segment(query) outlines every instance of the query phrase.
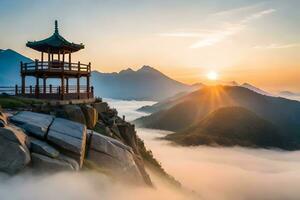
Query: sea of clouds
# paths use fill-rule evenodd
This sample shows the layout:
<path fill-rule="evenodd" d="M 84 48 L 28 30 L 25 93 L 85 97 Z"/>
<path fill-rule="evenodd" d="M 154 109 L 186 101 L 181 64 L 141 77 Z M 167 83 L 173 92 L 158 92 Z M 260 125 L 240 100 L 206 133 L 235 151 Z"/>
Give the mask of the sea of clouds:
<path fill-rule="evenodd" d="M 12 177 L 0 173 L 0 200 L 33 200 L 37 199 L 50 200 L 54 199 L 57 200 L 111 200 L 115 199 L 126 200 L 148 200 L 152 199 L 163 200 L 169 199 L 176 200 L 190 200 L 194 199 L 217 200 L 255 200 L 259 199 L 266 200 L 300 200 L 300 190 L 298 189 L 300 184 L 300 151 L 291 152 L 276 150 L 252 149 L 237 147 L 228 148 L 203 146 L 197 147 L 181 147 L 173 145 L 166 141 L 158 139 L 156 139 L 171 132 L 138 128 L 137 133 L 145 142 L 147 147 L 152 150 L 153 154 L 162 164 L 166 171 L 172 175 L 181 182 L 186 190 L 183 192 L 166 184 L 157 176 L 152 176 L 155 184 L 155 189 L 131 186 L 127 184 L 116 182 L 101 174 L 92 172 L 70 173 L 61 173 L 49 176 L 33 176 L 30 174 L 24 174 Z M 129 121 L 146 114 L 134 110 L 141 106 L 155 103 L 153 102 L 121 101 L 115 100 L 109 100 L 111 106 L 117 108 L 120 115 L 126 115 Z"/>

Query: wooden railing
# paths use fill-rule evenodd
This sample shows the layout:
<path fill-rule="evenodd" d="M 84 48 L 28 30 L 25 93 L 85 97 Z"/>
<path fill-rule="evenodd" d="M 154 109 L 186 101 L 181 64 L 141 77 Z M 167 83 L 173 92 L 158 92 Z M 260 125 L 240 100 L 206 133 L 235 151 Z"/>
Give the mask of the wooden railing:
<path fill-rule="evenodd" d="M 17 85 L 13 87 L 11 86 L 6 86 L 0 87 L 0 94 L 4 94 L 14 96 L 22 96 L 30 98 L 49 99 L 61 99 L 65 100 L 76 99 L 83 99 L 94 98 L 94 89 L 95 88 L 91 87 L 87 91 L 87 86 L 81 85 L 79 89 L 77 91 L 77 86 L 73 85 L 71 85 L 67 87 L 65 86 L 63 92 L 61 86 L 54 86 L 50 85 L 45 87 L 41 86 L 28 86 L 24 88 L 24 91 L 22 91 L 22 88 Z"/>
<path fill-rule="evenodd" d="M 15 95 L 18 89 L 16 85 L 16 87 L 8 86 L 0 86 L 0 94 L 13 95 Z"/>
<path fill-rule="evenodd" d="M 35 60 L 34 62 L 24 63 L 21 62 L 21 73 L 31 72 L 38 71 L 46 71 L 61 72 L 65 71 L 78 72 L 91 72 L 91 63 L 87 64 L 83 64 L 79 62 L 77 63 L 73 63 L 58 61 L 50 61 L 52 62 L 44 61 L 43 62 L 41 61 Z"/>

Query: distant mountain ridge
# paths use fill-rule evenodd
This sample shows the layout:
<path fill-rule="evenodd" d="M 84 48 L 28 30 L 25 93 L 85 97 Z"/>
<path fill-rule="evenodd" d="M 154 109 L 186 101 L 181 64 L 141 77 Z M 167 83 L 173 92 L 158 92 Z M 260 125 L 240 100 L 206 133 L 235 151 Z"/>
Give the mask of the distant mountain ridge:
<path fill-rule="evenodd" d="M 8 49 L 5 50 L 1 49 L 0 52 L 0 85 L 3 86 L 13 86 L 16 84 L 20 84 L 20 62 L 31 62 L 33 61 L 29 58 L 20 54 L 14 50 Z"/>
<path fill-rule="evenodd" d="M 282 91 L 278 93 L 279 96 L 291 99 L 300 101 L 300 92 L 283 91 Z"/>
<path fill-rule="evenodd" d="M 111 73 L 103 73 L 96 71 L 92 71 L 92 80 L 95 87 L 95 91 L 96 95 L 103 97 L 110 98 L 132 100 L 130 99 L 141 100 L 150 100 L 159 101 L 165 99 L 174 95 L 181 92 L 189 92 L 200 87 L 200 84 L 194 85 L 188 85 L 172 79 L 154 68 L 149 66 L 144 66 L 139 69 L 135 71 L 130 68 L 120 71 L 119 73 L 115 72 Z"/>
<path fill-rule="evenodd" d="M 94 94 L 99 97 L 132 100 L 130 99 L 139 100 L 149 100 L 160 101 L 181 92 L 189 92 L 202 86 L 201 82 L 194 85 L 188 85 L 175 80 L 169 77 L 152 67 L 148 66 L 144 66 L 135 71 L 130 68 L 123 70 L 118 73 L 117 72 L 109 73 L 102 73 L 97 71 L 93 71 L 91 80 L 94 87 Z M 9 49 L 6 50 L 0 49 L 0 86 L 13 86 L 16 84 L 20 85 L 20 62 L 33 62 L 30 58 L 24 56 L 13 50 Z M 27 85 L 35 85 L 35 80 L 29 77 L 26 81 Z M 60 84 L 58 80 L 54 80 L 52 79 L 47 82 L 55 85 Z"/>

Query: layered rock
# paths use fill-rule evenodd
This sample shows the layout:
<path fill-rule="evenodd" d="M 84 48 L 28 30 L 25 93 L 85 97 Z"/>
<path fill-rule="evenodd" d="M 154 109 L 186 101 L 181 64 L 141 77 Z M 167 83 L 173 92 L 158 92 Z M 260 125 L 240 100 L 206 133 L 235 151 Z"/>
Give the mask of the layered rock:
<path fill-rule="evenodd" d="M 47 156 L 35 153 L 31 153 L 32 165 L 33 168 L 40 171 L 47 172 L 69 171 L 71 171 L 78 170 L 79 168 L 78 164 L 74 166 L 69 162 L 63 159 L 64 158 L 60 158 L 54 159 L 56 158 L 51 158 Z"/>
<path fill-rule="evenodd" d="M 49 128 L 49 131 L 47 137 L 47 141 L 59 148 L 62 152 L 76 159 L 81 167 L 82 167 L 83 162 L 85 153 L 86 137 L 86 126 L 82 124 L 68 120 L 60 118 L 55 118 L 53 122 Z"/>
<path fill-rule="evenodd" d="M 0 127 L 5 127 L 7 124 L 7 118 L 4 113 L 0 110 Z"/>
<path fill-rule="evenodd" d="M 107 112 L 109 108 L 107 103 L 105 102 L 97 102 L 93 104 L 93 106 L 100 115 L 102 112 Z"/>
<path fill-rule="evenodd" d="M 89 105 L 85 105 L 81 106 L 81 109 L 85 117 L 86 124 L 87 128 L 92 129 L 94 128 L 98 120 L 98 114 L 96 109 Z"/>
<path fill-rule="evenodd" d="M 126 176 L 126 178 L 131 180 L 137 183 L 143 183 L 143 178 L 134 160 L 131 148 L 123 144 L 118 141 L 108 137 L 102 135 L 96 132 L 89 132 L 90 136 L 90 141 L 89 150 L 87 156 L 87 160 L 92 162 L 105 168 L 110 169 L 120 176 Z"/>
<path fill-rule="evenodd" d="M 56 158 L 58 157 L 60 153 L 55 148 L 51 146 L 47 143 L 43 141 L 35 139 L 36 138 L 30 138 L 30 148 L 31 152 L 44 155 L 52 158 Z"/>
<path fill-rule="evenodd" d="M 0 153 L 6 155 L 0 158 L 0 171 L 13 174 L 18 171 L 23 169 L 30 161 L 31 168 L 40 172 L 55 172 L 69 170 L 75 171 L 81 169 L 85 162 L 88 169 L 90 163 L 98 168 L 106 171 L 110 171 L 113 176 L 137 183 L 145 183 L 152 186 L 151 180 L 144 167 L 143 160 L 138 151 L 134 126 L 117 116 L 118 112 L 114 109 L 110 109 L 106 103 L 102 102 L 98 102 L 91 105 L 72 105 L 43 107 L 43 109 L 36 108 L 36 111 L 48 113 L 44 114 L 25 111 L 20 112 L 10 118 L 14 124 L 24 129 L 26 134 L 20 130 L 22 134 L 15 134 L 14 130 L 12 135 L 7 133 L 14 126 L 6 121 L 7 118 L 0 118 L 5 127 L 0 133 L 4 132 L 0 137 Z M 90 128 L 97 130 L 99 133 L 91 131 L 87 132 L 86 124 Z"/>
<path fill-rule="evenodd" d="M 75 105 L 66 105 L 63 107 L 64 113 L 65 111 L 66 118 L 72 121 L 74 121 L 82 124 L 86 124 L 86 120 L 84 115 L 80 107 L 81 106 Z"/>
<path fill-rule="evenodd" d="M 43 139 L 45 138 L 48 130 L 48 128 L 52 122 L 54 118 L 53 116 L 44 114 L 31 112 L 27 111 L 22 111 L 11 117 L 10 120 L 15 123 L 19 126 L 21 127 L 27 132 L 36 137 Z"/>
<path fill-rule="evenodd" d="M 117 124 L 118 129 L 121 136 L 124 140 L 125 144 L 126 144 L 132 147 L 135 153 L 138 154 L 137 139 L 136 137 L 135 126 L 131 124 L 127 123 L 120 123 L 122 124 Z"/>
<path fill-rule="evenodd" d="M 0 171 L 7 172 L 5 173 L 13 174 L 25 168 L 25 167 L 30 161 L 30 154 L 28 148 L 27 149 L 28 141 L 27 137 L 23 132 L 23 131 L 17 128 L 12 126 L 13 127 L 6 127 L 4 128 L 0 127 L 0 156 L 1 154 L 0 161 Z"/>

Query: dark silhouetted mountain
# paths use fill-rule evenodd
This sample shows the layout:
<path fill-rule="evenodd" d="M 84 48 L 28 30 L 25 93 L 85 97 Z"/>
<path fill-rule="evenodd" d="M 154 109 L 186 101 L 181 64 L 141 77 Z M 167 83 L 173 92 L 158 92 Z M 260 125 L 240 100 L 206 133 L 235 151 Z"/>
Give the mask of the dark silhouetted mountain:
<path fill-rule="evenodd" d="M 174 131 L 182 131 L 197 123 L 205 117 L 211 112 L 222 107 L 235 106 L 243 107 L 255 113 L 262 118 L 269 121 L 277 126 L 283 134 L 288 134 L 291 138 L 295 139 L 295 143 L 300 143 L 300 102 L 278 97 L 274 97 L 262 95 L 246 88 L 234 86 L 210 86 L 191 93 L 176 100 L 170 108 L 154 113 L 149 116 L 144 117 L 137 120 L 135 122 L 146 127 Z M 167 107 L 167 105 L 159 105 L 162 107 Z"/>
<path fill-rule="evenodd" d="M 172 134 L 166 136 L 166 139 L 173 141 L 178 144 L 190 146 L 191 145 L 203 145 L 201 144 L 213 145 L 232 146 L 236 145 L 250 147 L 277 148 L 292 149 L 287 141 L 289 140 L 285 136 L 280 134 L 276 126 L 258 116 L 253 112 L 241 107 L 222 107 L 210 113 L 201 120 L 184 131 Z"/>
<path fill-rule="evenodd" d="M 196 88 L 200 85 L 194 86 L 187 85 L 172 79 L 165 75 L 159 71 L 151 67 L 147 66 L 143 66 L 143 67 L 136 71 L 129 68 L 118 73 L 102 73 L 97 71 L 93 71 L 92 76 L 92 82 L 95 88 L 96 95 L 107 98 L 124 99 L 149 100 L 160 100 L 165 99 L 174 95 L 181 92 L 191 91 Z"/>
<path fill-rule="evenodd" d="M 0 85 L 3 86 L 13 86 L 16 84 L 20 84 L 20 62 L 32 62 L 32 60 L 10 49 L 6 49 L 8 50 L 1 50 L 0 53 Z"/>

